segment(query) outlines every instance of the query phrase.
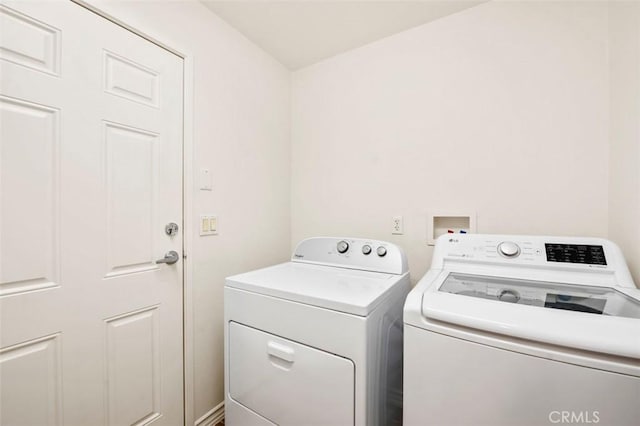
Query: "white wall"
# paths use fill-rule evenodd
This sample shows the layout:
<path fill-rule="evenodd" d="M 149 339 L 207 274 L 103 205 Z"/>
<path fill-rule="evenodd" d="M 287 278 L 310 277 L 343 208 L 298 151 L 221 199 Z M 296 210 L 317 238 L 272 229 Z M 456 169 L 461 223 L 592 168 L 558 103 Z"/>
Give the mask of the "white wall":
<path fill-rule="evenodd" d="M 127 2 L 91 0 L 91 4 L 99 6 L 117 18 L 180 48 L 188 49 L 193 56 L 195 68 L 194 89 L 194 171 L 207 167 L 213 174 L 213 192 L 201 191 L 194 188 L 194 208 L 192 220 L 197 224 L 199 214 L 206 213 L 218 214 L 219 236 L 197 237 L 195 231 L 193 252 L 188 254 L 194 268 L 193 278 L 195 347 L 195 420 L 223 401 L 223 292 L 224 278 L 232 274 L 284 261 L 290 257 L 290 72 L 199 3 L 192 1 L 167 2 L 163 1 Z"/>
<path fill-rule="evenodd" d="M 610 157 L 610 203 L 609 228 L 610 238 L 618 243 L 624 252 L 637 286 L 640 286 L 640 2 L 611 2 L 610 7 L 610 62 L 611 66 L 610 85 L 611 94 L 610 111 L 611 128 L 610 137 L 611 144 Z"/>
<path fill-rule="evenodd" d="M 213 171 L 214 192 L 194 191 L 194 221 L 202 213 L 218 214 L 220 236 L 201 238 L 194 235 L 195 419 L 223 401 L 222 287 L 226 275 L 286 260 L 290 254 L 290 242 L 319 234 L 369 236 L 397 242 L 407 250 L 414 281 L 428 269 L 431 251 L 426 244 L 426 211 L 444 209 L 477 210 L 479 231 L 607 236 L 607 225 L 630 258 L 638 279 L 638 225 L 629 225 L 640 215 L 638 126 L 633 127 L 633 114 L 638 117 L 638 97 L 629 97 L 625 87 L 637 87 L 637 81 L 626 66 L 629 52 L 640 57 L 639 49 L 621 42 L 631 35 L 634 25 L 624 13 L 610 17 L 620 32 L 611 32 L 611 149 L 609 152 L 609 72 L 606 3 L 488 3 L 338 56 L 294 73 L 290 100 L 290 73 L 197 2 L 118 2 L 89 0 L 124 21 L 189 49 L 195 60 L 194 171 L 206 166 Z M 405 219 L 405 236 L 390 236 L 391 216 L 403 215 Z M 635 82 L 636 86 L 626 86 L 618 77 Z M 610 185 L 608 156 L 612 155 Z"/>
<path fill-rule="evenodd" d="M 433 210 L 476 210 L 479 232 L 606 236 L 608 221 L 608 108 L 607 5 L 603 2 L 489 2 L 382 40 L 295 72 L 292 87 L 292 243 L 313 235 L 342 235 L 365 236 L 397 242 L 407 251 L 413 280 L 418 279 L 429 267 L 431 251 L 426 244 L 426 212 Z M 404 215 L 405 235 L 391 236 L 391 220 L 393 215 Z"/>

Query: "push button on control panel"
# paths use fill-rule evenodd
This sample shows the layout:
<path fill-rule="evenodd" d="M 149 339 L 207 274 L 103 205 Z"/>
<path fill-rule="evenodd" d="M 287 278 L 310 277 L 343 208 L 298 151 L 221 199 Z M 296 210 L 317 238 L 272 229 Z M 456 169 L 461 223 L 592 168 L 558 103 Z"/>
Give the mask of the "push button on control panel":
<path fill-rule="evenodd" d="M 513 258 L 517 257 L 520 253 L 520 247 L 516 243 L 510 242 L 503 242 L 498 245 L 498 252 L 503 256 L 509 258 Z"/>

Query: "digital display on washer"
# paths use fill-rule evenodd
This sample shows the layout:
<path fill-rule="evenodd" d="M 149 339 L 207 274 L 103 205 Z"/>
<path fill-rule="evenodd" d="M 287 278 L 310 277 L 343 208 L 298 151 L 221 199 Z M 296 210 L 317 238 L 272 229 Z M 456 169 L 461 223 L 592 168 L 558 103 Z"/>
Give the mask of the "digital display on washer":
<path fill-rule="evenodd" d="M 556 244 L 545 243 L 547 261 L 552 262 L 577 263 L 580 264 L 603 265 L 607 265 L 603 247 L 599 245 Z"/>

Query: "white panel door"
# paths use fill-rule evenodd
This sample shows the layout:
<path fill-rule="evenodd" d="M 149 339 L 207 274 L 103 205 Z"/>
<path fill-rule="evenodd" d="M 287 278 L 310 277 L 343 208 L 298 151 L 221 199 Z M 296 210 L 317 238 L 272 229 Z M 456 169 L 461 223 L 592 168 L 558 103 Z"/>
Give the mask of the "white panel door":
<path fill-rule="evenodd" d="M 70 1 L 3 2 L 0 11 L 0 425 L 128 425 L 135 424 L 173 425 L 183 424 L 182 291 L 182 231 L 169 237 L 164 226 L 172 221 L 182 227 L 182 59 Z M 179 253 L 177 264 L 164 264 L 155 262 L 171 250 Z"/>

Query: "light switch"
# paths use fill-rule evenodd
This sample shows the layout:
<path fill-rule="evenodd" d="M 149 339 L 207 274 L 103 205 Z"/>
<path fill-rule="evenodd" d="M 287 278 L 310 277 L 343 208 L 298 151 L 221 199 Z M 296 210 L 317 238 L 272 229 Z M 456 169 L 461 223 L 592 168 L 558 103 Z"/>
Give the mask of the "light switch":
<path fill-rule="evenodd" d="M 206 216 L 201 216 L 201 227 L 200 229 L 201 233 L 206 233 L 210 231 L 210 222 L 208 217 Z"/>
<path fill-rule="evenodd" d="M 217 216 L 209 215 L 201 215 L 200 218 L 200 233 L 199 231 L 200 236 L 204 236 L 213 235 L 217 234 Z"/>
<path fill-rule="evenodd" d="M 210 170 L 206 168 L 202 168 L 201 170 L 200 168 L 200 189 L 202 190 L 206 190 L 211 191 L 212 189 L 212 178 Z"/>

